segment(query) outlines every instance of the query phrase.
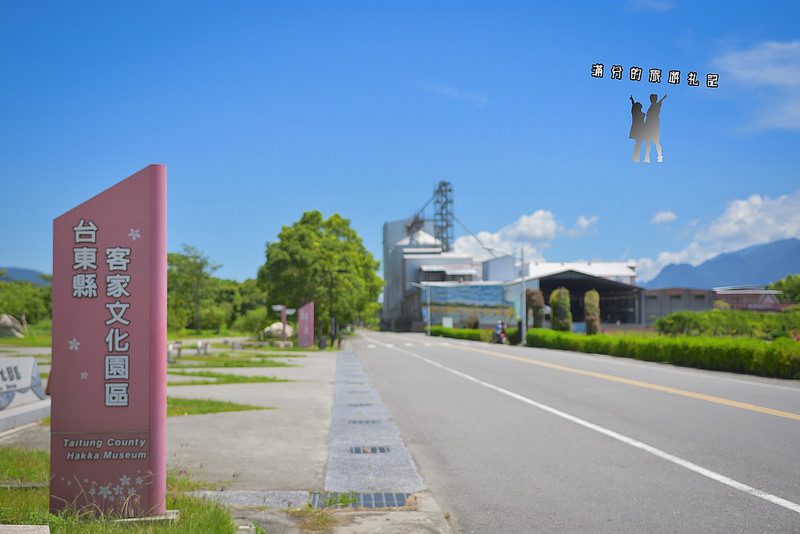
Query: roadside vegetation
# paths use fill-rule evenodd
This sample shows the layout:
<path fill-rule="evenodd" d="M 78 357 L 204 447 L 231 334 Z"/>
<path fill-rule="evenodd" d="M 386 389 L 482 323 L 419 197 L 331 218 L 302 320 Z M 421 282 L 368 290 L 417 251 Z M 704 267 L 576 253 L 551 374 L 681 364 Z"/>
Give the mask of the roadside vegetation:
<path fill-rule="evenodd" d="M 180 516 L 176 522 L 147 522 L 125 523 L 115 522 L 113 517 L 96 517 L 87 511 L 69 510 L 57 515 L 49 513 L 49 454 L 44 451 L 5 447 L 0 450 L 0 524 L 48 525 L 52 534 L 69 534 L 77 532 L 89 534 L 192 534 L 201 532 L 234 533 L 236 529 L 229 512 L 222 504 L 185 494 L 187 492 L 207 488 L 204 484 L 195 481 L 185 472 L 174 471 L 167 474 L 167 510 L 179 510 Z"/>
<path fill-rule="evenodd" d="M 672 335 L 726 337 L 744 337 L 771 340 L 781 338 L 800 339 L 800 307 L 794 307 L 779 313 L 766 313 L 762 312 L 724 309 L 715 309 L 704 312 L 677 312 L 658 319 L 653 325 L 655 331 L 664 335 Z"/>
<path fill-rule="evenodd" d="M 257 410 L 270 410 L 275 408 L 240 404 L 224 401 L 219 401 L 207 399 L 190 399 L 174 397 L 167 397 L 167 417 L 182 416 L 227 412 Z"/>
<path fill-rule="evenodd" d="M 648 337 L 634 336 L 618 337 L 602 335 L 589 336 L 542 329 L 532 329 L 527 332 L 526 340 L 528 346 L 610 355 L 698 368 L 779 378 L 791 378 L 800 379 L 800 344 L 784 337 L 771 342 L 749 338 L 726 338 L 679 336 L 662 336 Z"/>
<path fill-rule="evenodd" d="M 747 311 L 715 309 L 707 312 L 677 312 L 655 322 L 653 332 L 616 332 L 609 334 L 587 335 L 541 328 L 533 328 L 526 331 L 526 344 L 530 346 L 632 358 L 697 368 L 780 378 L 800 379 L 800 307 L 794 307 L 779 313 L 762 313 Z M 432 326 L 431 335 L 489 342 L 491 330 L 445 328 Z M 510 327 L 507 331 L 508 340 L 516 344 L 519 340 L 519 331 Z"/>
<path fill-rule="evenodd" d="M 168 386 L 203 385 L 237 384 L 250 383 L 267 383 L 288 382 L 289 380 L 266 376 L 251 376 L 231 374 L 207 371 L 173 371 L 168 371 L 168 375 L 176 376 L 191 377 L 193 380 L 168 381 Z"/>

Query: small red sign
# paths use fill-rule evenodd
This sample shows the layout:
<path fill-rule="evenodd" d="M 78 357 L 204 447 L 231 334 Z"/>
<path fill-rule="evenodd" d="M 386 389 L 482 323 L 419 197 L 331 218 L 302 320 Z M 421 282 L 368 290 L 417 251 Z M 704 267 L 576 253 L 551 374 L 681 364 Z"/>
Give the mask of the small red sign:
<path fill-rule="evenodd" d="M 51 463 L 50 510 L 55 512 L 66 508 L 89 509 L 128 516 L 156 515 L 165 513 L 166 471 L 166 166 L 151 165 L 54 220 L 52 369 L 49 386 L 52 398 L 51 417 Z"/>
<path fill-rule="evenodd" d="M 298 312 L 298 345 L 304 348 L 308 348 L 314 346 L 314 303 L 310 302 L 300 308 Z"/>

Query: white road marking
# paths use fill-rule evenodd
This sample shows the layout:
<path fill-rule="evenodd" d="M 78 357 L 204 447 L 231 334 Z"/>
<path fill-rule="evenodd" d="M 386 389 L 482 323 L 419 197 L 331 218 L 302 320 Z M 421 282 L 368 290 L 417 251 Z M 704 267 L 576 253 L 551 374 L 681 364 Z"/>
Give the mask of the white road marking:
<path fill-rule="evenodd" d="M 401 349 L 394 349 L 405 353 L 428 364 L 484 387 L 579 425 L 638 449 L 737 490 L 762 499 L 794 512 L 800 514 L 800 504 L 788 500 L 753 487 L 652 446 L 614 431 L 523 396 L 444 365 L 409 351 Z M 376 343 L 381 344 L 389 348 L 395 348 L 390 344 L 386 344 L 376 340 Z"/>

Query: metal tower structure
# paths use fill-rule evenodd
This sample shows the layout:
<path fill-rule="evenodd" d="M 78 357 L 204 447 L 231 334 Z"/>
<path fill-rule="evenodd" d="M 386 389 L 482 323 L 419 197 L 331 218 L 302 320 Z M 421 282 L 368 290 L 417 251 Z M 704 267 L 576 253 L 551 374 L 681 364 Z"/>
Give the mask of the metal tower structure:
<path fill-rule="evenodd" d="M 444 252 L 450 251 L 451 246 L 451 240 L 453 237 L 453 222 L 454 218 L 453 203 L 453 191 L 452 184 L 448 182 L 443 181 L 439 183 L 434 195 L 435 204 L 434 223 L 434 230 L 435 236 L 440 242 Z"/>

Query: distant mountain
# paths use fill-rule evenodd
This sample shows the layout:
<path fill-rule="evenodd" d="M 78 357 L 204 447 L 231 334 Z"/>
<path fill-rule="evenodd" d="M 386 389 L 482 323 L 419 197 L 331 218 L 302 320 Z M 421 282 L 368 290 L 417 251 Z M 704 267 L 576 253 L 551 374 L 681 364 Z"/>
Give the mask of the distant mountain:
<path fill-rule="evenodd" d="M 50 283 L 42 279 L 39 275 L 44 274 L 39 271 L 29 269 L 10 267 L 0 267 L 0 273 L 2 273 L 5 269 L 5 273 L 0 275 L 0 281 L 28 281 L 35 285 L 46 285 Z"/>
<path fill-rule="evenodd" d="M 766 285 L 781 279 L 788 274 L 800 273 L 800 239 L 792 238 L 761 245 L 752 246 L 735 252 L 721 254 L 695 267 L 688 264 L 672 264 L 667 266 L 652 280 L 643 284 L 647 288 L 657 288 L 680 287 L 703 289 L 726 286 L 751 285 Z"/>

